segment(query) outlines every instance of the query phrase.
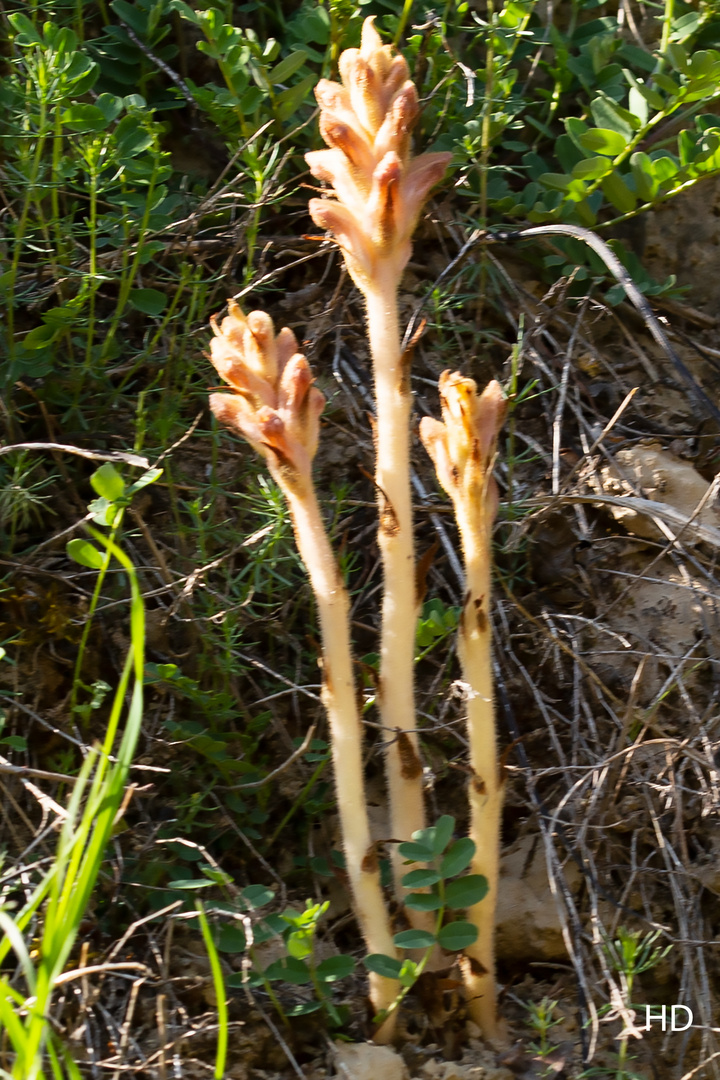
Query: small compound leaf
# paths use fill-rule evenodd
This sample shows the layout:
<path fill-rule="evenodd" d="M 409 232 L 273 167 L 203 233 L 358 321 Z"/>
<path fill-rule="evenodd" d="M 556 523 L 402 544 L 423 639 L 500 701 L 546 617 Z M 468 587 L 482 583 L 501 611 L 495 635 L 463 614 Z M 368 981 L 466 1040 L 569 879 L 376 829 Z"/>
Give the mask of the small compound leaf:
<path fill-rule="evenodd" d="M 467 921 L 457 921 L 444 926 L 438 934 L 438 941 L 441 947 L 449 951 L 459 951 L 474 943 L 478 935 L 477 927 Z"/>

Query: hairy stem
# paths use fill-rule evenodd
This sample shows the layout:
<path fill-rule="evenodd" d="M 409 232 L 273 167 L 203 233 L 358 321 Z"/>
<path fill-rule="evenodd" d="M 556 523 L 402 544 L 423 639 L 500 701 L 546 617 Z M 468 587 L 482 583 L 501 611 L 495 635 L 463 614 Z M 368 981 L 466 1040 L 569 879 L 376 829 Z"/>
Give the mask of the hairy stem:
<path fill-rule="evenodd" d="M 455 508 L 465 557 L 466 589 L 458 646 L 465 681 L 468 685 L 467 713 L 470 763 L 473 773 L 469 786 L 470 820 L 470 836 L 476 845 L 470 873 L 484 875 L 488 883 L 488 892 L 484 899 L 468 910 L 467 917 L 478 929 L 477 942 L 465 949 L 466 961 L 464 975 L 469 1012 L 486 1037 L 492 1039 L 498 1036 L 494 942 L 495 917 L 498 891 L 502 792 L 497 754 L 493 691 L 489 610 L 491 583 L 491 521 L 472 519 L 460 501 Z"/>
<path fill-rule="evenodd" d="M 323 645 L 323 699 L 330 723 L 337 797 L 347 870 L 359 924 L 369 952 L 397 957 L 387 911 L 382 893 L 377 859 L 370 835 L 363 776 L 361 719 L 358 711 L 349 632 L 349 599 L 322 520 L 315 492 L 312 488 L 302 494 L 286 490 L 299 551 L 308 572 L 318 606 Z M 399 983 L 372 973 L 370 979 L 371 999 L 376 1012 L 389 1009 L 397 997 Z M 376 1035 L 376 1041 L 390 1041 L 396 1016 L 392 1012 Z"/>
<path fill-rule="evenodd" d="M 376 402 L 376 480 L 380 519 L 378 535 L 384 574 L 379 699 L 380 713 L 387 745 L 386 762 L 390 804 L 391 832 L 394 840 L 408 841 L 414 831 L 425 828 L 422 770 L 415 726 L 414 680 L 414 650 L 416 626 L 415 567 L 410 479 L 410 426 L 411 402 L 408 367 L 401 355 L 397 308 L 397 275 L 379 275 L 366 290 L 369 341 L 374 367 Z M 404 896 L 400 880 L 407 868 L 396 854 L 393 863 L 396 892 L 399 900 Z M 428 913 L 408 912 L 413 922 Z"/>

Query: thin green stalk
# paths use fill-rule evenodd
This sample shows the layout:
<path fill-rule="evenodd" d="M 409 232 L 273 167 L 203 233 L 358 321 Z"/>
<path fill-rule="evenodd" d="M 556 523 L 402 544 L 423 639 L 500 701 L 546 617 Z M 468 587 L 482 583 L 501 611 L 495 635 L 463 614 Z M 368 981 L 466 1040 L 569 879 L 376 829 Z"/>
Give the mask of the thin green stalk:
<path fill-rule="evenodd" d="M 86 160 L 88 164 L 89 188 L 89 247 L 90 279 L 89 310 L 86 343 L 85 360 L 85 372 L 89 372 L 92 362 L 92 354 L 95 331 L 95 302 L 98 285 L 97 280 L 97 205 L 99 170 L 99 156 L 96 152 L 96 146 L 94 142 L 88 148 Z"/>
<path fill-rule="evenodd" d="M 218 1035 L 214 1075 L 215 1080 L 223 1080 L 227 1055 L 228 1039 L 228 1021 L 227 998 L 218 952 L 210 930 L 203 906 L 199 900 L 195 905 L 197 910 L 203 939 L 208 955 L 215 993 L 218 1018 Z"/>
<path fill-rule="evenodd" d="M 660 47 L 660 53 L 664 54 L 670 42 L 670 37 L 672 30 L 672 25 L 674 14 L 675 0 L 665 0 L 665 5 L 662 23 L 662 31 Z"/>
<path fill-rule="evenodd" d="M 147 188 L 144 211 L 137 230 L 137 240 L 133 257 L 128 270 L 127 257 L 123 252 L 123 262 L 120 289 L 112 321 L 105 336 L 105 343 L 101 351 L 98 361 L 99 367 L 103 364 L 111 347 L 121 320 L 124 315 L 134 281 L 140 266 L 148 231 L 148 224 L 152 206 L 155 189 L 158 181 L 158 175 L 161 166 L 156 156 L 154 160 L 153 173 Z M 131 219 L 128 213 L 126 220 L 129 226 Z M 125 234 L 130 234 L 128 228 Z"/>
<path fill-rule="evenodd" d="M 289 822 L 295 814 L 302 806 L 307 796 L 329 763 L 329 757 L 318 763 L 309 780 L 299 794 L 295 801 L 270 838 L 266 843 L 265 852 L 272 848 L 277 839 L 283 832 Z"/>
<path fill-rule="evenodd" d="M 404 0 L 403 7 L 393 41 L 394 46 L 397 47 L 404 34 L 413 4 L 413 0 Z"/>
<path fill-rule="evenodd" d="M 78 688 L 82 685 L 81 678 L 84 656 L 95 613 L 101 594 L 106 575 L 112 560 L 109 547 L 107 547 L 103 557 L 103 564 L 100 569 L 96 580 L 79 644 L 74 668 L 69 709 L 69 715 L 73 716 L 76 708 Z M 110 541 L 114 542 L 117 537 L 124 515 L 124 509 L 120 508 L 117 512 L 110 535 Z"/>
<path fill-rule="evenodd" d="M 487 220 L 487 190 L 489 161 L 491 149 L 490 143 L 494 88 L 494 40 L 493 31 L 494 9 L 493 0 L 487 0 L 487 11 L 488 37 L 486 51 L 486 75 L 481 132 L 480 181 L 480 223 L 483 228 Z M 484 292 L 484 280 L 481 284 L 481 297 Z"/>
<path fill-rule="evenodd" d="M 78 929 L 89 903 L 125 788 L 128 772 L 140 733 L 143 713 L 143 678 L 145 643 L 145 625 L 144 608 L 133 564 L 119 548 L 95 529 L 90 532 L 127 571 L 131 586 L 131 644 L 116 692 L 102 750 L 94 751 L 86 758 L 72 792 L 59 842 L 55 863 L 49 875 L 49 890 L 32 1006 L 26 1027 L 25 1060 L 12 1074 L 19 1080 L 34 1080 L 41 1075 L 42 1053 L 50 1034 L 47 1019 L 55 983 L 75 943 Z M 115 762 L 111 766 L 110 755 L 113 749 L 131 675 L 134 681 L 127 720 Z M 78 825 L 82 800 L 92 771 L 92 781 Z"/>
<path fill-rule="evenodd" d="M 7 338 L 10 360 L 14 359 L 16 350 L 14 314 L 14 298 L 18 269 L 31 208 L 40 171 L 41 162 L 48 133 L 47 124 L 47 105 L 45 99 L 41 97 L 39 125 L 27 191 L 13 240 L 13 251 L 5 293 L 8 299 L 6 308 Z"/>
<path fill-rule="evenodd" d="M 488 201 L 488 179 L 491 148 L 491 128 L 493 109 L 495 64 L 494 41 L 494 9 L 493 0 L 487 0 L 487 12 L 488 34 L 485 65 L 486 77 L 484 92 L 481 133 L 480 172 L 480 226 L 485 227 L 487 221 Z M 483 248 L 481 252 L 476 322 L 479 327 L 482 323 L 483 311 L 487 286 L 488 262 L 487 251 Z"/>

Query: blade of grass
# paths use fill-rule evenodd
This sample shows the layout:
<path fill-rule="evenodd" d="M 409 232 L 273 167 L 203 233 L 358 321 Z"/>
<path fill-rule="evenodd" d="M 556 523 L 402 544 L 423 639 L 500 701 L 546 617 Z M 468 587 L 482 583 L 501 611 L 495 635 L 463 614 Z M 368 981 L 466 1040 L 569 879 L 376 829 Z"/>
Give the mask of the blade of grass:
<path fill-rule="evenodd" d="M 196 901 L 196 908 L 204 942 L 208 955 L 216 998 L 218 1018 L 218 1035 L 214 1076 L 215 1080 L 223 1080 L 225 1073 L 225 1064 L 227 1055 L 228 1037 L 228 1019 L 227 1000 L 218 951 L 213 940 L 203 905 L 200 901 Z"/>

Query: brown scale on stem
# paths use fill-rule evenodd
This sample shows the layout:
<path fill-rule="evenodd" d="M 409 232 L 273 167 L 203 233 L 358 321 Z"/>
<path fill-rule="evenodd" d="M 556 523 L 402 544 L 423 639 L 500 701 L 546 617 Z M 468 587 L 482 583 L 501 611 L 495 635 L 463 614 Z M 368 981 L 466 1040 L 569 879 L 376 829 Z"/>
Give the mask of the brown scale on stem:
<path fill-rule="evenodd" d="M 404 779 L 411 780 L 421 777 L 423 773 L 423 769 L 422 764 L 409 737 L 405 732 L 401 730 L 397 732 L 397 741 L 401 765 L 401 772 Z"/>

